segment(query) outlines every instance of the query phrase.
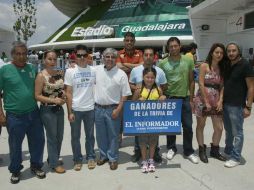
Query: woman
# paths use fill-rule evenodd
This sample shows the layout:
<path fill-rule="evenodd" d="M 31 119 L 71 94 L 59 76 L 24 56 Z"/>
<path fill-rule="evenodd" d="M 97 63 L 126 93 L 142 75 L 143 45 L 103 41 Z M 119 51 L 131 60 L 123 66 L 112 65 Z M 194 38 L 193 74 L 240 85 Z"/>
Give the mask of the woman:
<path fill-rule="evenodd" d="M 45 68 L 37 75 L 35 83 L 35 99 L 41 102 L 40 110 L 41 118 L 45 128 L 46 132 L 47 139 L 48 157 L 48 163 L 51 168 L 57 173 L 63 173 L 66 171 L 62 165 L 63 164 L 59 159 L 63 137 L 64 127 L 64 112 L 62 106 L 65 102 L 65 96 L 63 92 L 64 85 L 63 78 L 63 74 L 55 69 L 56 68 L 57 56 L 54 51 L 48 51 L 44 53 L 44 62 Z"/>
<path fill-rule="evenodd" d="M 223 129 L 222 111 L 223 95 L 223 75 L 225 70 L 226 60 L 226 53 L 224 45 L 219 43 L 214 43 L 209 52 L 206 62 L 200 65 L 199 82 L 199 89 L 194 100 L 194 110 L 197 120 L 196 136 L 199 146 L 199 156 L 201 161 L 208 164 L 208 159 L 206 153 L 206 146 L 204 143 L 204 137 L 203 133 L 207 116 L 210 116 L 212 120 L 214 132 L 213 133 L 211 147 L 210 156 L 225 162 L 226 158 L 220 154 L 219 149 L 219 144 L 221 137 Z"/>

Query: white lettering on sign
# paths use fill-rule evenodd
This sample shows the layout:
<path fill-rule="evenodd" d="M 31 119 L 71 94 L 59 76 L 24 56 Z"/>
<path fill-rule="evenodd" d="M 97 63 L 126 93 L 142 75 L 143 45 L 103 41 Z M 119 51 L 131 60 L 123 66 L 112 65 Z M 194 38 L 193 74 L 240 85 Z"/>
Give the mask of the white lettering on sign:
<path fill-rule="evenodd" d="M 76 27 L 73 31 L 71 35 L 71 37 L 84 37 L 101 36 L 111 36 L 114 32 L 114 28 L 110 27 L 106 25 L 102 25 L 97 28 L 89 27 L 85 29 L 86 28 L 80 27 Z"/>
<path fill-rule="evenodd" d="M 176 102 L 161 102 L 163 103 L 157 102 L 143 102 L 145 103 L 141 102 L 143 103 L 131 103 L 130 106 L 130 110 L 134 111 L 137 110 L 143 110 L 147 111 L 154 110 L 163 109 L 172 110 L 176 109 Z M 156 112 L 149 112 L 153 115 L 157 115 L 162 113 Z M 138 114 L 137 115 L 138 117 Z"/>
<path fill-rule="evenodd" d="M 134 122 L 134 126 L 137 127 L 145 127 L 151 129 L 153 129 L 153 127 L 171 127 L 180 126 L 180 123 L 177 121 L 136 121 L 138 122 Z"/>
<path fill-rule="evenodd" d="M 141 32 L 148 31 L 163 31 L 176 29 L 181 30 L 185 29 L 186 25 L 186 23 L 182 23 L 170 24 L 167 23 L 163 24 L 148 24 L 144 26 L 134 26 L 130 25 L 124 26 L 121 30 L 121 32 L 136 32 L 143 31 Z"/>

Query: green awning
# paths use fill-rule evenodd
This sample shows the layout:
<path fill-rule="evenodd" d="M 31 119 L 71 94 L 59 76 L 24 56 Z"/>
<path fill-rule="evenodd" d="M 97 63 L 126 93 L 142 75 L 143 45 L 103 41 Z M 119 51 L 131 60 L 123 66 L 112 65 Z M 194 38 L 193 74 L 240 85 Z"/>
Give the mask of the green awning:
<path fill-rule="evenodd" d="M 189 0 L 176 0 L 172 1 L 164 0 L 116 0 L 112 3 L 108 2 L 102 2 L 97 6 L 91 7 L 79 13 L 72 18 L 44 43 L 49 43 L 80 40 L 92 39 L 121 38 L 128 29 L 133 32 L 139 37 L 167 36 L 192 35 L 188 14 L 188 10 L 185 6 L 190 5 L 191 1 Z"/>

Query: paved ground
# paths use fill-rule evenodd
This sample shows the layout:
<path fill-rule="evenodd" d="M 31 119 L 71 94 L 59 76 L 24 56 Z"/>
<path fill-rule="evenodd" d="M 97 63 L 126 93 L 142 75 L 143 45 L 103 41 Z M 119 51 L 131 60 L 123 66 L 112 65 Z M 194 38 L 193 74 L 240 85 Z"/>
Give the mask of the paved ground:
<path fill-rule="evenodd" d="M 29 155 L 26 138 L 23 147 L 23 163 L 25 167 L 22 171 L 22 175 L 20 183 L 15 185 L 10 184 L 9 180 L 10 176 L 8 169 L 9 160 L 8 157 L 8 136 L 4 127 L 2 133 L 0 140 L 0 156 L 3 160 L 0 164 L 0 182 L 1 190 L 7 190 L 15 189 L 24 190 L 31 189 L 35 190 L 44 189 L 56 189 L 63 190 L 87 189 L 91 190 L 95 189 L 112 190 L 139 190 L 170 189 L 207 190 L 250 190 L 254 189 L 253 170 L 254 172 L 254 161 L 253 157 L 254 153 L 253 145 L 254 141 L 253 135 L 254 131 L 253 125 L 254 121 L 254 114 L 248 119 L 244 123 L 245 140 L 243 154 L 242 165 L 232 169 L 228 169 L 223 166 L 223 162 L 209 158 L 209 164 L 200 163 L 196 165 L 183 158 L 182 153 L 182 136 L 178 136 L 177 141 L 179 152 L 172 161 L 166 160 L 166 140 L 165 136 L 160 136 L 160 142 L 161 152 L 163 156 L 163 162 L 157 166 L 156 173 L 142 174 L 137 163 L 133 163 L 129 160 L 133 150 L 134 137 L 125 137 L 120 152 L 120 160 L 119 169 L 112 172 L 107 164 L 97 167 L 93 170 L 88 170 L 85 161 L 81 171 L 77 172 L 73 170 L 72 156 L 70 140 L 70 129 L 69 124 L 66 119 L 63 147 L 61 155 L 64 162 L 64 165 L 67 170 L 66 174 L 58 174 L 51 172 L 45 161 L 43 169 L 48 173 L 46 179 L 39 180 L 31 174 L 29 168 Z M 206 144 L 210 144 L 212 132 L 212 127 L 210 119 L 208 119 L 205 134 Z M 85 153 L 84 146 L 84 133 L 82 133 L 81 141 L 83 142 L 82 147 L 83 153 Z M 195 135 L 193 141 L 194 148 L 197 148 Z M 220 145 L 224 148 L 224 134 Z M 47 157 L 47 152 L 45 147 L 44 162 Z M 194 117 L 193 129 L 195 129 L 196 122 Z"/>

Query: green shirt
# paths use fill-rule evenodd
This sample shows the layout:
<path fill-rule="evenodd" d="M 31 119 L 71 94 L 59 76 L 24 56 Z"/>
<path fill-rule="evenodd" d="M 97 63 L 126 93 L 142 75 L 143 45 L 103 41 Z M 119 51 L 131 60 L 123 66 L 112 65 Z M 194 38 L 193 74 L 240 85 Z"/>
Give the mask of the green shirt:
<path fill-rule="evenodd" d="M 28 113 L 28 112 L 32 111 L 36 108 L 37 104 L 37 103 L 34 96 L 34 90 L 35 78 L 36 74 L 34 68 L 31 64 L 27 64 L 23 69 L 17 67 L 13 64 L 9 64 L 2 66 L 0 69 L 0 91 L 3 91 L 3 95 L 4 109 L 7 111 L 18 114 Z"/>
<path fill-rule="evenodd" d="M 189 95 L 189 83 L 190 85 L 189 76 L 189 71 L 193 72 L 194 68 L 194 62 L 188 56 L 182 55 L 181 56 L 180 61 L 176 62 L 171 61 L 170 62 L 168 58 L 163 59 L 159 64 L 159 66 L 165 73 L 167 80 L 168 87 L 165 93 L 165 95 L 170 96 L 174 96 L 185 97 Z"/>

